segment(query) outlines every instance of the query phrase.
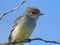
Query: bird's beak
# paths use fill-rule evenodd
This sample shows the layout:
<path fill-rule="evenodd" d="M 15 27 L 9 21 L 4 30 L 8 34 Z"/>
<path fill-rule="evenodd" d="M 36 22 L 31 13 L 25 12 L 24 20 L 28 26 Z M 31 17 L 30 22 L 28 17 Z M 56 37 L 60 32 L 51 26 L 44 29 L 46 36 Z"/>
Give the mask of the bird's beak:
<path fill-rule="evenodd" d="M 42 13 L 39 14 L 40 16 L 45 14 Z"/>
<path fill-rule="evenodd" d="M 40 15 L 44 15 L 42 12 Z"/>

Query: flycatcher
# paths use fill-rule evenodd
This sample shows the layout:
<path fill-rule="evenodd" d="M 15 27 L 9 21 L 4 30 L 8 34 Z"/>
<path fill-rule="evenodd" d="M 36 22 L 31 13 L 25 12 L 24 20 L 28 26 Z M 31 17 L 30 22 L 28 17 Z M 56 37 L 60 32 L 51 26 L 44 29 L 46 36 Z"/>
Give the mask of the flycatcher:
<path fill-rule="evenodd" d="M 23 15 L 17 18 L 14 23 L 12 29 L 10 33 L 9 40 L 9 42 L 11 42 L 19 40 L 24 40 L 29 38 L 33 31 L 36 26 L 37 19 L 40 18 L 38 17 L 44 14 L 41 14 L 40 10 L 36 8 L 32 7 L 28 7 L 28 9 L 27 7 Z M 12 45 L 23 45 L 23 42 L 19 42 L 21 43 L 16 43 Z"/>

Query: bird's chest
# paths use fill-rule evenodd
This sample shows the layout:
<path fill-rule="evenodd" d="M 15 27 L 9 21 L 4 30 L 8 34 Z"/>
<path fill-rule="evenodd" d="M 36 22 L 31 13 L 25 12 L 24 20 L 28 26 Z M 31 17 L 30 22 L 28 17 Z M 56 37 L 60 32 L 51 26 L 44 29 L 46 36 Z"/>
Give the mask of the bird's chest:
<path fill-rule="evenodd" d="M 14 31 L 13 34 L 14 32 L 14 37 L 18 37 L 15 39 L 21 39 L 19 40 L 27 38 L 32 34 L 30 33 L 32 33 L 35 26 L 32 24 L 30 24 L 26 22 L 22 23 L 20 21 L 20 25 L 19 23 L 18 25 Z M 19 35 L 18 36 L 18 34 L 19 34 Z M 26 38 L 24 38 L 24 37 L 25 37 Z"/>
<path fill-rule="evenodd" d="M 24 20 L 20 22 L 17 28 L 18 31 L 19 29 L 18 33 L 23 35 L 26 34 L 27 36 L 27 32 L 29 36 L 31 32 L 32 34 L 33 29 L 34 31 L 35 26 L 34 22 L 30 21 L 26 20 L 28 21 Z"/>
<path fill-rule="evenodd" d="M 24 18 L 24 20 L 23 18 L 21 22 L 20 20 L 19 27 L 26 29 L 33 28 L 35 27 L 35 24 L 34 20 L 27 18 L 29 19 Z"/>
<path fill-rule="evenodd" d="M 33 31 L 35 27 L 35 22 L 34 22 L 30 20 L 23 20 L 19 22 L 19 23 L 13 32 L 14 35 L 13 36 L 14 38 L 17 37 L 16 39 L 24 39 L 24 37 L 27 38 L 30 36 Z"/>
<path fill-rule="evenodd" d="M 20 21 L 19 28 L 21 28 L 23 30 L 31 30 L 35 27 L 35 23 L 32 21 L 22 21 L 21 23 Z"/>

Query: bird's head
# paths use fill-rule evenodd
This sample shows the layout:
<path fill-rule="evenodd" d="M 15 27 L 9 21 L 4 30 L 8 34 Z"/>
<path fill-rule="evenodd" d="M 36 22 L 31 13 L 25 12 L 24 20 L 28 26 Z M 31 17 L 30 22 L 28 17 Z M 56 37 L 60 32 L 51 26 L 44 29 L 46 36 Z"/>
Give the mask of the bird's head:
<path fill-rule="evenodd" d="M 29 8 L 26 8 L 25 14 L 31 18 L 36 19 L 40 16 L 45 15 L 41 13 L 39 9 L 31 7 L 27 7 Z"/>

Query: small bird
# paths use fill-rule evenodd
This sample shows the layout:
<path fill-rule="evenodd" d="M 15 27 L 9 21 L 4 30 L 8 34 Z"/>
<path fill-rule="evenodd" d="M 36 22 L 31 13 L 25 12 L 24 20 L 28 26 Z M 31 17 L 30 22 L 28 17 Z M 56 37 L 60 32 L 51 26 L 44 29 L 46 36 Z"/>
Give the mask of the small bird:
<path fill-rule="evenodd" d="M 37 18 L 38 20 L 39 16 L 43 15 L 40 11 L 39 9 L 32 7 L 27 7 L 25 11 L 22 16 L 18 17 L 15 21 L 13 25 L 12 29 L 10 33 L 8 41 L 11 42 L 19 40 L 24 40 L 29 38 L 33 31 L 36 26 Z M 23 45 L 23 42 L 19 42 L 21 43 L 16 43 L 12 45 Z"/>

